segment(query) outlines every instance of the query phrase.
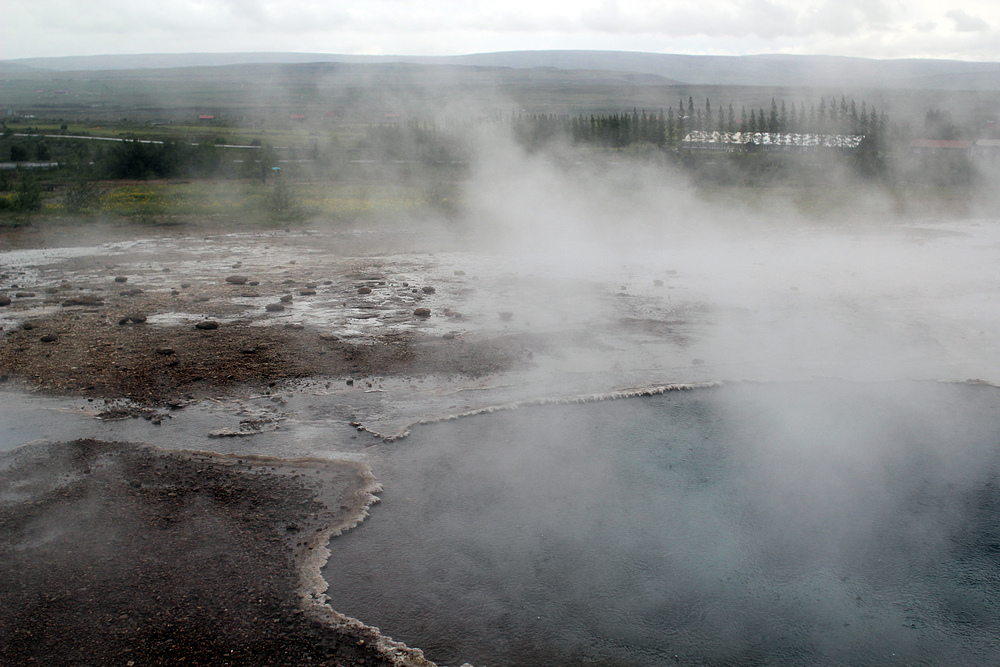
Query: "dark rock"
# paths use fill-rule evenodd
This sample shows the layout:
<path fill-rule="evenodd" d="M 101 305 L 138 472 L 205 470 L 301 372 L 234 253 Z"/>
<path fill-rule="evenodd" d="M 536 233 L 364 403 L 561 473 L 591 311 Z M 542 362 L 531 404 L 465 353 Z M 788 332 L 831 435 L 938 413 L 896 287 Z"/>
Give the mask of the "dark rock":
<path fill-rule="evenodd" d="M 62 306 L 92 306 L 103 305 L 103 299 L 95 296 L 87 295 L 83 295 L 75 297 L 63 301 Z"/>
<path fill-rule="evenodd" d="M 128 318 L 132 323 L 139 324 L 145 323 L 147 320 L 147 316 L 143 313 L 133 313 L 128 316 Z"/>
<path fill-rule="evenodd" d="M 123 283 L 127 282 L 128 278 L 125 276 L 118 276 L 114 278 L 114 282 L 119 283 Z"/>
<path fill-rule="evenodd" d="M 446 340 L 451 340 L 455 339 L 456 335 L 455 333 L 450 332 L 442 335 L 442 338 Z"/>
<path fill-rule="evenodd" d="M 431 286 L 426 286 L 422 288 L 423 293 L 427 294 L 431 294 L 436 292 L 435 288 Z"/>
<path fill-rule="evenodd" d="M 236 285 L 242 285 L 248 282 L 248 278 L 246 276 L 238 275 L 232 275 L 225 278 L 225 282 Z"/>
<path fill-rule="evenodd" d="M 414 315 L 418 317 L 427 318 L 431 316 L 431 310 L 428 308 L 418 308 L 414 310 Z"/>
<path fill-rule="evenodd" d="M 144 293 L 142 289 L 137 288 L 133 288 L 126 291 L 120 292 L 120 296 L 130 297 L 138 295 Z"/>
<path fill-rule="evenodd" d="M 367 287 L 359 287 L 357 290 L 358 294 L 371 294 L 372 292 L 371 288 Z"/>
<path fill-rule="evenodd" d="M 304 290 L 300 290 L 299 294 L 302 296 L 309 296 L 314 295 L 316 294 L 316 290 L 312 289 L 302 289 Z"/>
<path fill-rule="evenodd" d="M 170 347 L 159 347 L 155 350 L 157 354 L 166 355 L 171 355 L 175 354 L 175 350 Z"/>
<path fill-rule="evenodd" d="M 272 303 L 265 306 L 265 310 L 268 312 L 280 312 L 285 310 L 285 306 L 281 303 Z"/>
<path fill-rule="evenodd" d="M 29 298 L 34 297 L 37 295 L 33 292 L 19 292 L 15 293 L 15 298 Z"/>
<path fill-rule="evenodd" d="M 47 343 L 58 341 L 58 337 L 54 334 L 46 334 L 41 337 L 39 341 Z"/>
<path fill-rule="evenodd" d="M 185 289 L 190 288 L 191 284 L 186 282 L 185 283 L 181 283 L 180 286 L 181 289 Z"/>
<path fill-rule="evenodd" d="M 248 348 L 244 348 L 240 349 L 240 353 L 248 355 L 252 354 L 256 354 L 257 350 L 256 348 L 252 347 L 246 347 Z"/>
<path fill-rule="evenodd" d="M 249 281 L 248 285 L 249 284 L 251 286 L 258 286 L 260 285 L 260 281 L 255 281 L 257 280 L 253 281 Z"/>
<path fill-rule="evenodd" d="M 219 328 L 219 322 L 212 320 L 204 320 L 206 321 L 201 321 L 195 324 L 195 328 L 201 330 L 214 330 Z"/>
<path fill-rule="evenodd" d="M 44 292 L 47 294 L 55 294 L 59 292 L 58 288 L 52 287 L 47 287 L 49 288 L 45 288 Z"/>
<path fill-rule="evenodd" d="M 293 301 L 293 296 L 291 295 L 282 295 L 279 300 L 283 303 L 289 303 Z"/>
<path fill-rule="evenodd" d="M 31 330 L 35 328 L 34 324 L 30 322 L 25 322 L 21 324 L 21 328 L 24 330 Z"/>
<path fill-rule="evenodd" d="M 10 304 L 12 300 L 8 297 L 4 296 L 0 296 L 0 306 L 5 306 Z"/>

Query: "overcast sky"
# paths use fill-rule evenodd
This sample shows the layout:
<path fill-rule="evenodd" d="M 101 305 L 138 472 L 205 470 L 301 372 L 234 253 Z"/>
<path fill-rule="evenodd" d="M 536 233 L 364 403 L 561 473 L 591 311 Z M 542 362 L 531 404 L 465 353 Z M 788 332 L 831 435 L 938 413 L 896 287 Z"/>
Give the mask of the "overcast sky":
<path fill-rule="evenodd" d="M 547 0 L 107 0 L 4 0 L 0 18 L 0 59 L 47 56 L 147 53 L 286 51 L 352 54 L 451 55 L 511 50 L 582 49 L 730 55 L 777 53 L 849 55 L 878 58 L 923 57 L 1000 62 L 1000 0 Z"/>

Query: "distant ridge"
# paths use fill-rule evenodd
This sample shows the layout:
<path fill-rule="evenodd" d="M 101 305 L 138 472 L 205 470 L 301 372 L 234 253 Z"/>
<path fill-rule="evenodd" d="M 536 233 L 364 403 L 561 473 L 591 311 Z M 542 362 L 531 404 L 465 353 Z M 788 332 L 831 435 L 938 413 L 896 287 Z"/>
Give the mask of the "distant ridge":
<path fill-rule="evenodd" d="M 429 65 L 456 65 L 521 69 L 542 67 L 570 70 L 590 70 L 643 74 L 690 85 L 727 85 L 815 87 L 1000 91 L 1000 63 L 918 59 L 880 60 L 835 56 L 771 55 L 739 56 L 701 56 L 613 51 L 554 51 L 516 51 L 448 56 L 366 56 L 308 53 L 208 53 L 113 55 L 36 58 L 0 61 L 0 72 L 152 69 L 249 64 L 354 63 L 407 63 Z"/>

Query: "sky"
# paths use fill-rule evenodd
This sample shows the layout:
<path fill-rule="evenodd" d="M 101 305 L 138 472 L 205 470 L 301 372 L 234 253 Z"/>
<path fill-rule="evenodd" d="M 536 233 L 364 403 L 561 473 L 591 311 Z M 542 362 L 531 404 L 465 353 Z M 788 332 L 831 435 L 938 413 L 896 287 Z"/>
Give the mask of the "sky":
<path fill-rule="evenodd" d="M 1000 0 L 572 0 L 477 0 L 95 0 L 4 0 L 0 17 L 0 59 L 77 55 L 215 52 L 292 52 L 377 55 L 457 55 L 498 51 L 565 49 L 613 50 L 710 55 L 744 55 L 770 53 L 843 55 L 876 58 L 934 58 L 1000 62 Z"/>

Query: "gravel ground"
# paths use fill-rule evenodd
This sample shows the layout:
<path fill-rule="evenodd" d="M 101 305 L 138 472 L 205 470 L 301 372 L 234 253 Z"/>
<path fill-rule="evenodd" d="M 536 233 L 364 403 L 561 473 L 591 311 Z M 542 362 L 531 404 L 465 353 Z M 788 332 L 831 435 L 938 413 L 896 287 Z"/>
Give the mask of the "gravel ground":
<path fill-rule="evenodd" d="M 168 452 L 130 444 L 84 440 L 67 443 L 29 446 L 0 457 L 0 665 L 36 665 L 359 665 L 426 664 L 418 654 L 384 647 L 374 631 L 352 623 L 323 621 L 302 602 L 302 573 L 332 525 L 351 525 L 372 500 L 364 491 L 370 480 L 358 464 L 310 461 L 293 462 Z"/>

